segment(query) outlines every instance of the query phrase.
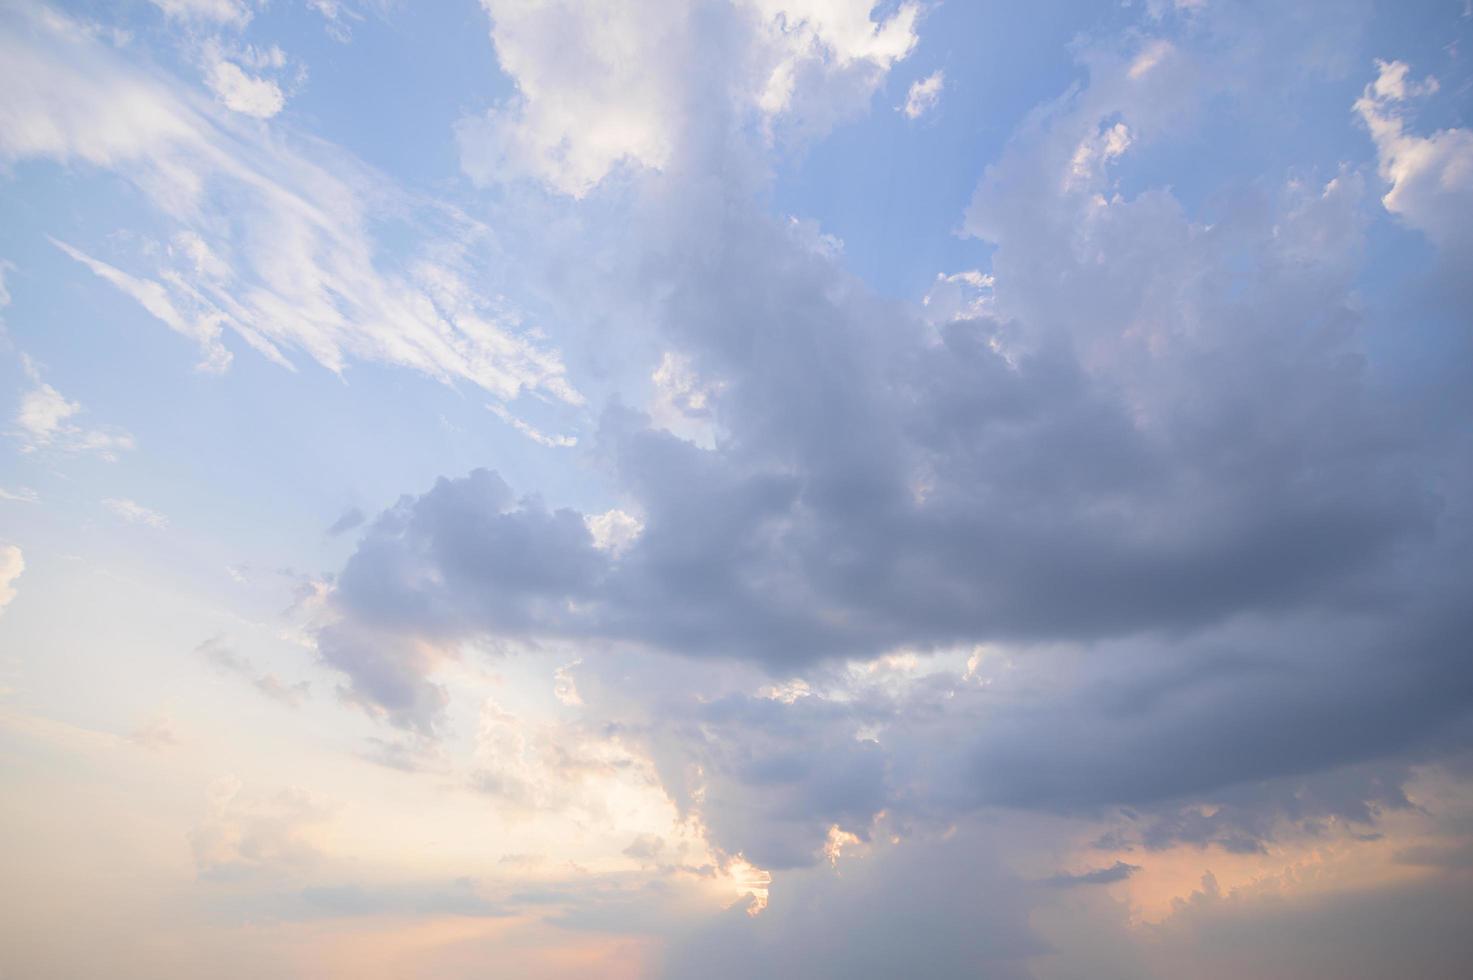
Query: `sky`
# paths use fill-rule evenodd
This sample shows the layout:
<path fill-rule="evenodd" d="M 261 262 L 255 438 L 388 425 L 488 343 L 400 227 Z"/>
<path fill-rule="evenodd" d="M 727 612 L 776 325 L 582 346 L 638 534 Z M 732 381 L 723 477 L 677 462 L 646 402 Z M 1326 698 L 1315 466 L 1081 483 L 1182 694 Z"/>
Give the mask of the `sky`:
<path fill-rule="evenodd" d="M 0 0 L 0 975 L 29 978 L 609 978 L 613 980 L 1465 977 L 1473 959 L 1473 156 L 1473 6 L 1464 0 L 880 0 L 75 0 Z"/>

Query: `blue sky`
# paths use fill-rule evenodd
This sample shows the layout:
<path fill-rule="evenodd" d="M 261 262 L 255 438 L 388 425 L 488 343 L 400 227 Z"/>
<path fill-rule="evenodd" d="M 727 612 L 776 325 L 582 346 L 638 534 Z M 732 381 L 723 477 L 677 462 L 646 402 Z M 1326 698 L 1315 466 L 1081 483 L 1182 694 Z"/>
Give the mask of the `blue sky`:
<path fill-rule="evenodd" d="M 822 977 L 1461 976 L 1473 887 L 1468 622 L 1473 179 L 1473 9 L 1461 0 L 1263 3 L 1208 0 L 1029 4 L 847 0 L 488 0 L 422 5 L 386 0 L 141 0 L 119 4 L 10 1 L 0 7 L 0 733 L 10 875 L 0 970 L 26 976 L 231 976 Z"/>

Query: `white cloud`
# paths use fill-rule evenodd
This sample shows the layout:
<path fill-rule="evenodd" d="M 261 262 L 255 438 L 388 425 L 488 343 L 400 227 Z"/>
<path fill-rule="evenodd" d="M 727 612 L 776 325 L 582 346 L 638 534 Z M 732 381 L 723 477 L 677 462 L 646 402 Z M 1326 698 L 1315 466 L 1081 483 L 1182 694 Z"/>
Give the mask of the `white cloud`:
<path fill-rule="evenodd" d="M 950 274 L 938 273 L 935 282 L 922 299 L 925 315 L 933 324 L 982 317 L 990 312 L 995 283 L 994 277 L 977 269 L 972 269 Z"/>
<path fill-rule="evenodd" d="M 189 260 L 195 274 L 208 280 L 219 281 L 227 280 L 231 274 L 230 266 L 219 258 L 201 236 L 192 231 L 185 230 L 176 233 L 171 242 L 172 247 Z"/>
<path fill-rule="evenodd" d="M 146 76 L 115 70 L 112 53 L 74 25 L 55 16 L 20 26 L 35 28 L 33 34 L 10 30 L 0 21 L 0 60 L 6 64 L 8 83 L 0 92 L 0 160 L 11 161 L 47 156 L 64 162 L 79 160 L 106 168 L 144 159 L 164 146 L 174 146 L 194 140 L 188 111 Z M 192 175 L 173 168 L 185 196 L 191 196 Z M 162 182 L 150 185 L 153 190 L 162 191 Z M 50 43 L 32 43 L 39 38 Z"/>
<path fill-rule="evenodd" d="M 1102 175 L 1107 164 L 1123 155 L 1133 142 L 1133 136 L 1125 123 L 1116 123 L 1079 142 L 1071 161 L 1070 172 L 1067 179 L 1070 186 L 1083 186 L 1096 182 Z"/>
<path fill-rule="evenodd" d="M 116 515 L 129 523 L 146 525 L 158 529 L 166 529 L 170 523 L 164 515 L 127 498 L 107 498 L 103 502 L 106 507 Z"/>
<path fill-rule="evenodd" d="M 1473 246 L 1473 130 L 1461 128 L 1443 129 L 1425 138 L 1407 131 L 1403 103 L 1437 92 L 1438 86 L 1434 77 L 1418 82 L 1409 79 L 1409 66 L 1399 61 L 1380 62 L 1376 80 L 1368 85 L 1354 107 L 1369 130 L 1377 148 L 1379 173 L 1391 186 L 1381 200 L 1386 209 L 1442 246 L 1461 249 Z"/>
<path fill-rule="evenodd" d="M 80 403 L 69 400 L 42 378 L 34 362 L 22 354 L 22 366 L 33 386 L 23 394 L 16 420 L 22 453 L 48 449 L 71 453 L 95 452 L 105 460 L 114 461 L 118 452 L 133 449 L 135 444 L 131 435 L 120 430 L 91 430 L 74 425 L 70 420 L 83 411 Z"/>
<path fill-rule="evenodd" d="M 615 508 L 602 513 L 585 516 L 585 522 L 593 539 L 595 547 L 617 556 L 623 553 L 637 540 L 644 530 L 644 525 L 638 518 L 622 510 Z"/>
<path fill-rule="evenodd" d="M 26 568 L 22 551 L 17 545 L 0 545 L 0 616 L 17 594 L 15 583 Z"/>
<path fill-rule="evenodd" d="M 203 354 L 200 369 L 210 371 L 224 371 L 231 361 L 231 354 L 220 341 L 222 316 L 218 313 L 201 315 L 192 319 L 182 314 L 173 303 L 169 291 L 158 282 L 129 275 L 80 251 L 67 243 L 52 239 L 57 248 L 136 301 L 148 312 L 177 332 L 199 343 Z M 208 263 L 208 248 L 195 234 L 191 240 L 196 243 L 190 253 L 197 267 L 203 262 Z"/>
<path fill-rule="evenodd" d="M 909 2 L 879 22 L 872 20 L 872 0 L 740 0 L 718 44 L 700 30 L 694 4 L 625 0 L 597 5 L 566 3 L 531 5 L 511 0 L 484 0 L 500 65 L 517 83 L 518 95 L 479 118 L 462 121 L 459 132 L 464 166 L 473 179 L 491 181 L 531 176 L 559 193 L 581 198 L 622 165 L 661 170 L 672 164 L 691 126 L 710 124 L 704 114 L 692 114 L 691 92 L 711 79 L 723 79 L 739 115 L 769 126 L 781 117 L 802 131 L 823 131 L 840 117 L 865 105 L 891 66 L 914 48 L 919 7 Z M 713 70 L 714 61 L 729 63 L 729 69 Z"/>
<path fill-rule="evenodd" d="M 517 416 L 502 404 L 490 403 L 486 406 L 489 411 L 537 444 L 551 448 L 570 448 L 577 445 L 577 437 L 546 433 Z"/>
<path fill-rule="evenodd" d="M 361 15 L 339 0 L 307 0 L 307 5 L 323 18 L 325 31 L 332 39 L 341 43 L 346 43 L 351 40 L 351 28 L 348 21 L 361 19 Z"/>
<path fill-rule="evenodd" d="M 1157 39 L 1145 45 L 1141 51 L 1131 63 L 1126 73 L 1127 77 L 1132 80 L 1139 80 L 1155 69 L 1175 52 L 1175 48 L 1171 43 L 1163 39 Z"/>
<path fill-rule="evenodd" d="M 221 58 L 210 66 L 206 79 L 208 85 L 222 104 L 231 110 L 262 119 L 270 118 L 281 111 L 285 103 L 285 98 L 280 88 L 274 81 L 250 75 L 233 62 Z"/>
<path fill-rule="evenodd" d="M 22 502 L 31 503 L 38 502 L 39 496 L 35 490 L 27 487 L 19 487 L 13 490 L 0 486 L 0 499 L 16 502 Z"/>
<path fill-rule="evenodd" d="M 284 366 L 295 349 L 340 374 L 351 357 L 405 366 L 445 382 L 468 380 L 506 402 L 534 390 L 568 404 L 581 404 L 558 355 L 520 331 L 517 319 L 483 300 L 467 250 L 490 234 L 484 226 L 451 209 L 405 193 L 359 162 L 318 141 L 298 140 L 292 132 L 269 134 L 132 66 L 58 16 L 12 24 L 23 12 L 0 22 L 0 56 L 13 83 L 0 89 L 0 162 L 39 158 L 84 162 L 114 170 L 141 188 L 177 226 L 173 259 L 150 278 L 126 274 L 67 245 L 64 249 L 172 328 L 202 344 L 206 366 L 221 367 L 228 356 L 218 337 L 228 328 L 265 356 Z M 386 255 L 371 231 L 374 213 L 397 213 L 415 237 L 403 262 Z"/>
<path fill-rule="evenodd" d="M 939 103 L 944 86 L 944 72 L 938 69 L 930 75 L 912 83 L 908 91 L 906 103 L 901 110 L 909 119 L 916 119 L 935 108 Z"/>

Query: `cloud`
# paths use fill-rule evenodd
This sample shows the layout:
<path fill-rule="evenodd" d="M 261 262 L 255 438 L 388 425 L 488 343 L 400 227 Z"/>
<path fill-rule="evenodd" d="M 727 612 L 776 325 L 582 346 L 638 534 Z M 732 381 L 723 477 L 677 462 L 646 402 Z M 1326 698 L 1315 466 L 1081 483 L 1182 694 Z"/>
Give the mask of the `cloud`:
<path fill-rule="evenodd" d="M 1364 177 L 1352 167 L 1225 189 L 1211 220 L 1132 168 L 1215 102 L 1249 98 L 1203 49 L 1133 37 L 1078 49 L 1088 80 L 1030 115 L 978 182 L 964 228 L 994 246 L 989 267 L 938 279 L 932 304 L 913 306 L 875 296 L 798 229 L 731 197 L 751 177 L 736 152 L 708 171 L 695 162 L 638 169 L 619 217 L 626 265 L 611 262 L 608 277 L 645 300 L 658 367 L 647 410 L 610 403 L 590 444 L 620 506 L 642 529 L 617 552 L 600 541 L 607 504 L 576 511 L 518 491 L 488 469 L 442 479 L 373 520 L 337 580 L 319 649 L 362 705 L 423 737 L 444 730 L 441 666 L 473 649 L 548 643 L 580 646 L 580 714 L 613 719 L 644 744 L 673 800 L 702 818 L 714 846 L 779 873 L 816 864 L 833 829 L 865 839 L 882 811 L 927 828 L 961 814 L 1013 809 L 1108 824 L 1113 843 L 1153 853 L 1184 845 L 1244 856 L 1328 822 L 1366 828 L 1409 805 L 1404 786 L 1414 760 L 1444 750 L 1473 696 L 1463 659 L 1468 434 L 1405 382 L 1378 373 L 1374 357 L 1401 328 L 1359 297 L 1370 218 Z M 694 416 L 710 439 L 672 432 L 670 418 Z M 726 189 L 707 211 L 711 183 Z"/>
<path fill-rule="evenodd" d="M 1473 235 L 1465 218 L 1473 209 L 1473 130 L 1449 127 L 1424 138 L 1407 131 L 1406 103 L 1434 94 L 1439 86 L 1433 77 L 1420 82 L 1409 80 L 1410 66 L 1400 61 L 1377 61 L 1378 75 L 1354 105 L 1376 144 L 1379 176 L 1391 186 L 1381 200 L 1386 209 L 1428 236 L 1441 247 L 1465 255 L 1473 244 Z"/>
<path fill-rule="evenodd" d="M 330 820 L 333 807 L 297 789 L 283 791 L 270 798 L 246 795 L 242 782 L 233 777 L 223 777 L 211 785 L 209 811 L 188 835 L 197 874 L 201 880 L 226 882 L 262 877 L 273 878 L 302 873 L 319 863 L 322 853 L 316 838 L 320 827 Z"/>
<path fill-rule="evenodd" d="M 577 445 L 578 439 L 572 436 L 547 434 L 515 415 L 503 405 L 493 403 L 486 406 L 492 413 L 537 444 L 550 448 L 570 448 Z"/>
<path fill-rule="evenodd" d="M 21 547 L 11 544 L 0 545 L 0 615 L 3 615 L 4 609 L 13 601 L 17 594 L 15 583 L 24 571 L 26 565 Z"/>
<path fill-rule="evenodd" d="M 1453 878 L 1467 862 L 1457 837 L 1385 845 L 1418 916 L 1392 914 L 1332 875 L 1337 852 L 1432 808 L 1411 788 L 1421 768 L 1463 750 L 1473 689 L 1467 661 L 1470 500 L 1465 395 L 1441 401 L 1385 359 L 1428 315 L 1463 322 L 1467 310 L 1394 281 L 1368 303 L 1365 267 L 1375 244 L 1373 165 L 1392 189 L 1384 205 L 1454 260 L 1460 247 L 1457 138 L 1411 136 L 1405 105 L 1434 93 L 1387 65 L 1355 107 L 1376 142 L 1372 164 L 1286 170 L 1177 192 L 1160 168 L 1212 118 L 1253 120 L 1283 49 L 1269 44 L 1240 64 L 1216 10 L 1192 7 L 1192 30 L 1168 41 L 1150 23 L 1118 40 L 1078 41 L 1078 83 L 1028 116 L 977 182 L 962 228 L 988 243 L 980 266 L 937 276 L 919 304 L 881 295 L 854 278 L 818 226 L 770 213 L 771 151 L 860 110 L 915 43 L 915 7 L 815 2 L 655 7 L 488 4 L 498 57 L 518 93 L 460 130 L 466 170 L 484 180 L 528 179 L 561 269 L 554 310 L 634 348 L 633 392 L 607 398 L 577 446 L 593 477 L 540 494 L 487 468 L 440 478 L 369 519 L 352 508 L 328 532 L 362 531 L 323 596 L 316 648 L 348 700 L 400 730 L 357 743 L 372 761 L 474 793 L 501 819 L 602 826 L 626 800 L 655 801 L 711 853 L 690 859 L 668 827 L 616 825 L 631 871 L 533 885 L 505 899 L 478 883 L 399 888 L 337 883 L 289 889 L 302 903 L 339 915 L 546 908 L 561 928 L 674 932 L 665 976 L 1182 976 L 1199 941 L 1241 975 L 1322 975 L 1378 921 L 1455 949 Z M 210 196 L 184 202 L 161 272 L 135 276 L 78 252 L 72 257 L 204 346 L 200 315 L 280 358 L 299 351 L 341 371 L 348 357 L 373 356 L 493 390 L 492 411 L 535 441 L 560 442 L 511 410 L 519 395 L 581 406 L 560 359 L 479 288 L 470 253 L 383 262 L 372 234 L 316 212 L 365 216 L 382 200 L 372 178 L 311 153 L 255 151 L 241 120 L 180 100 L 170 111 L 207 149 L 240 135 L 249 159 L 226 180 L 264 198 L 259 229 L 306 228 L 277 265 L 242 236 L 219 233 Z M 226 785 L 192 841 L 203 878 L 298 877 L 317 860 L 325 809 L 296 795 L 252 800 Z M 1161 865 L 1259 868 L 1307 841 L 1315 859 L 1276 880 L 1187 891 L 1159 929 L 1126 922 Z M 464 679 L 473 656 L 542 650 L 532 695 L 483 698 Z M 660 922 L 701 881 L 726 876 L 751 897 L 704 924 Z M 199 648 L 216 667 L 289 704 L 304 695 L 216 639 Z M 1468 390 L 1459 346 L 1442 351 L 1449 392 Z M 1326 939 L 1326 950 L 1294 946 L 1284 920 Z M 98 160 L 132 152 L 121 134 L 91 145 Z M 1245 924 L 1277 945 L 1273 955 L 1242 947 Z M 404 313 L 369 329 L 387 295 Z M 1036 854 L 1001 839 L 1010 820 Z M 1293 35 L 1271 17 L 1255 33 Z M 471 718 L 470 746 L 448 740 Z"/>
<path fill-rule="evenodd" d="M 42 379 L 39 368 L 26 356 L 22 354 L 22 367 L 32 387 L 22 394 L 20 407 L 16 417 L 17 435 L 21 443 L 21 451 L 27 453 L 49 450 L 72 454 L 95 453 L 104 460 L 115 461 L 118 453 L 135 448 L 133 437 L 124 431 L 113 428 L 92 430 L 75 425 L 70 420 L 84 411 L 80 403 L 69 400 Z"/>
<path fill-rule="evenodd" d="M 624 511 L 614 508 L 602 513 L 584 516 L 594 547 L 616 557 L 623 554 L 637 540 L 644 530 L 644 525 L 638 518 Z"/>
<path fill-rule="evenodd" d="M 116 515 L 129 523 L 146 525 L 161 530 L 169 527 L 169 521 L 164 515 L 127 498 L 106 498 L 102 503 Z"/>
<path fill-rule="evenodd" d="M 151 0 L 168 18 L 185 22 L 214 23 L 238 27 L 244 26 L 251 18 L 253 13 L 251 4 L 245 0 Z"/>
<path fill-rule="evenodd" d="M 0 161 L 40 159 L 111 169 L 139 188 L 173 230 L 174 248 L 152 276 L 126 273 L 67 244 L 61 247 L 173 329 L 195 339 L 204 350 L 203 364 L 219 370 L 230 358 L 220 339 L 229 331 L 268 359 L 290 367 L 289 355 L 299 351 L 334 372 L 343 372 L 352 357 L 404 366 L 448 383 L 467 380 L 506 402 L 533 390 L 572 407 L 584 400 L 568 381 L 561 357 L 521 331 L 515 315 L 485 298 L 467 251 L 490 234 L 484 226 L 453 209 L 407 194 L 348 155 L 286 129 L 277 136 L 193 96 L 172 81 L 136 67 L 58 14 L 42 17 L 25 7 L 0 20 L 0 54 L 23 84 L 7 86 L 0 96 Z M 374 234 L 375 216 L 401 215 L 412 245 L 391 257 Z M 255 99 L 247 106 L 263 110 L 271 100 Z"/>
<path fill-rule="evenodd" d="M 939 69 L 930 75 L 913 82 L 908 90 L 906 102 L 901 111 L 910 119 L 916 119 L 931 111 L 939 104 L 944 85 L 944 71 Z"/>
<path fill-rule="evenodd" d="M 212 64 L 206 77 L 207 84 L 223 105 L 232 110 L 255 118 L 268 119 L 281 111 L 285 104 L 285 98 L 279 86 L 273 81 L 248 74 L 238 65 L 222 58 Z"/>
<path fill-rule="evenodd" d="M 345 44 L 351 40 L 352 32 L 350 21 L 362 20 L 362 15 L 350 5 L 340 0 L 307 0 L 307 4 L 323 18 L 325 32 L 335 41 Z"/>
<path fill-rule="evenodd" d="M 573 671 L 582 661 L 576 660 L 568 664 L 558 667 L 554 673 L 554 696 L 559 703 L 569 707 L 581 707 L 584 703 L 578 691 Z"/>
<path fill-rule="evenodd" d="M 1047 879 L 1046 883 L 1053 886 L 1068 888 L 1084 885 L 1092 885 L 1111 884 L 1125 880 L 1140 869 L 1140 866 L 1128 864 L 1122 861 L 1117 861 L 1111 866 L 1078 873 L 1063 873 Z"/>
<path fill-rule="evenodd" d="M 516 83 L 517 95 L 482 116 L 464 119 L 459 128 L 463 167 L 478 182 L 532 177 L 557 192 L 580 199 L 621 166 L 661 171 L 677 164 L 690 127 L 705 125 L 688 86 L 698 68 L 712 104 L 730 104 L 739 116 L 766 127 L 786 126 L 803 133 L 825 132 L 837 120 L 862 109 L 892 66 L 912 50 L 920 6 L 908 2 L 876 22 L 872 0 L 743 0 L 724 10 L 696 4 L 626 0 L 596 11 L 576 4 L 558 3 L 532 7 L 500 0 L 484 0 L 499 64 Z"/>
<path fill-rule="evenodd" d="M 177 332 L 196 341 L 201 347 L 203 355 L 199 367 L 206 371 L 224 371 L 230 363 L 231 355 L 221 342 L 223 316 L 216 314 L 203 314 L 191 320 L 179 312 L 165 287 L 156 281 L 135 277 L 98 260 L 63 242 L 52 239 L 52 243 L 63 252 L 136 301 L 153 316 Z M 207 268 L 215 272 L 219 267 L 203 241 L 190 233 L 182 233 L 181 244 L 186 247 L 197 268 Z"/>
<path fill-rule="evenodd" d="M 842 877 L 824 866 L 784 877 L 763 914 L 752 918 L 733 908 L 703 928 L 677 938 L 659 976 L 672 980 L 717 979 L 753 976 L 829 978 L 883 978 L 913 976 L 952 980 L 969 977 L 1022 978 L 1033 976 L 1027 961 L 1047 949 L 1028 923 L 1026 887 L 1004 869 L 982 841 L 968 833 L 943 842 L 877 848 L 871 856 L 842 864 Z"/>
<path fill-rule="evenodd" d="M 306 681 L 287 683 L 273 674 L 259 672 L 250 660 L 240 654 L 232 647 L 224 636 L 215 636 L 199 644 L 194 651 L 223 672 L 239 676 L 245 679 L 261 694 L 290 708 L 296 708 L 311 698 L 311 684 Z"/>

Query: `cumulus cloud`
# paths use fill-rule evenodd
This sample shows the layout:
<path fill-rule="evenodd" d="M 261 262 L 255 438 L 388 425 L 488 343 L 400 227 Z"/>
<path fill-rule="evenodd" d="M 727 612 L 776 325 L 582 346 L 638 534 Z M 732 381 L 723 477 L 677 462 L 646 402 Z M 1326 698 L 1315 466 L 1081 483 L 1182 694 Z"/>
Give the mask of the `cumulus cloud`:
<path fill-rule="evenodd" d="M 285 105 L 285 98 L 279 86 L 272 80 L 247 74 L 239 65 L 222 58 L 212 64 L 206 77 L 207 84 L 223 105 L 234 111 L 258 118 L 267 119 L 279 113 Z"/>
<path fill-rule="evenodd" d="M 1427 492 L 1462 486 L 1466 431 L 1426 425 L 1426 402 L 1371 377 L 1366 337 L 1380 330 L 1355 294 L 1367 224 L 1365 182 L 1353 169 L 1245 188 L 1218 221 L 1200 219 L 1165 186 L 1122 193 L 1119 174 L 1225 90 L 1178 47 L 1143 39 L 1081 49 L 1090 81 L 1033 114 L 978 183 L 965 228 L 996 245 L 991 268 L 942 277 L 921 309 L 878 299 L 784 222 L 727 204 L 715 231 L 699 206 L 682 213 L 666 200 L 700 200 L 704 184 L 682 170 L 644 176 L 629 222 L 665 264 L 635 280 L 651 289 L 661 361 L 649 413 L 610 405 L 596 434 L 597 457 L 642 528 L 617 554 L 599 541 L 604 515 L 554 507 L 482 470 L 403 499 L 372 524 L 338 579 L 320 649 L 361 701 L 412 731 L 435 732 L 445 697 L 434 672 L 468 642 L 564 641 L 747 668 L 797 697 L 738 695 L 728 689 L 633 710 L 674 799 L 700 811 L 716 846 L 777 870 L 817 863 L 834 828 L 863 838 L 881 810 L 919 820 L 996 806 L 1079 816 L 1121 813 L 1114 842 L 1150 850 L 1186 844 L 1245 854 L 1330 819 L 1364 827 L 1404 806 L 1405 763 L 1378 769 L 1374 760 L 1431 750 L 1465 714 L 1470 680 L 1457 652 L 1468 625 L 1460 598 L 1459 495 Z M 934 656 L 980 644 L 1027 668 L 887 669 L 858 682 L 835 665 L 880 662 L 900 648 Z M 613 684 L 587 658 L 577 688 L 590 713 Z M 681 438 L 668 419 L 695 415 L 720 438 Z"/>
<path fill-rule="evenodd" d="M 827 1 L 717 5 L 516 5 L 487 0 L 497 57 L 517 93 L 459 130 L 464 168 L 478 180 L 532 179 L 557 247 L 561 219 L 578 228 L 557 275 L 557 311 L 596 322 L 638 351 L 635 399 L 608 397 L 577 452 L 594 477 L 544 496 L 485 467 L 444 477 L 370 518 L 350 510 L 328 533 L 362 529 L 340 573 L 318 586 L 317 652 L 348 700 L 400 730 L 366 742 L 373 761 L 471 791 L 500 816 L 604 822 L 610 800 L 657 800 L 710 852 L 690 859 L 667 826 L 621 827 L 618 846 L 640 874 L 530 889 L 505 906 L 472 886 L 452 890 L 468 910 L 551 904 L 568 929 L 644 929 L 679 902 L 691 880 L 733 879 L 746 897 L 710 922 L 678 925 L 664 976 L 1184 976 L 1204 943 L 1229 975 L 1354 975 L 1354 956 L 1292 950 L 1285 921 L 1348 950 L 1378 922 L 1457 951 L 1467 846 L 1458 834 L 1385 849 L 1415 914 L 1370 907 L 1373 889 L 1332 879 L 1336 854 L 1373 841 L 1385 824 L 1433 812 L 1412 788 L 1418 773 L 1466 748 L 1473 679 L 1468 667 L 1469 439 L 1466 417 L 1382 360 L 1426 315 L 1467 319 L 1398 283 L 1375 304 L 1362 291 L 1376 198 L 1453 260 L 1464 246 L 1459 130 L 1415 136 L 1408 108 L 1435 88 L 1386 63 L 1353 109 L 1374 139 L 1373 163 L 1291 170 L 1180 194 L 1158 168 L 1204 117 L 1256 113 L 1273 72 L 1302 10 L 1264 16 L 1243 45 L 1221 33 L 1253 17 L 1197 3 L 1151 4 L 1150 21 L 1122 38 L 1077 42 L 1080 82 L 1027 116 L 977 182 L 961 228 L 989 245 L 981 265 L 939 275 L 918 304 L 881 296 L 853 277 L 821 228 L 768 213 L 772 147 L 815 135 L 862 108 L 915 42 L 917 7 Z M 211 206 L 185 200 L 167 271 L 145 277 L 72 255 L 202 347 L 201 312 L 277 358 L 299 350 L 338 370 L 348 356 L 373 356 L 493 391 L 490 410 L 536 442 L 562 443 L 510 409 L 523 392 L 574 408 L 584 403 L 554 355 L 476 288 L 470 263 L 431 258 L 383 273 L 367 233 L 318 214 L 311 188 L 351 218 L 369 210 L 361 180 L 267 155 L 230 180 L 271 189 L 261 227 L 294 229 L 278 265 L 200 218 Z M 201 876 L 292 874 L 313 863 L 323 810 L 298 795 L 251 800 L 225 784 L 193 841 Z M 1126 922 L 1158 863 L 1274 861 L 1299 846 L 1314 858 L 1234 888 L 1208 875 L 1153 929 Z M 527 699 L 453 697 L 471 657 L 504 649 L 549 652 Z M 424 908 L 417 893 L 314 888 L 311 902 L 342 913 Z M 60 146 L 96 164 L 156 153 L 107 133 L 88 144 L 12 135 L 10 146 Z M 214 641 L 199 654 L 282 701 L 295 689 Z M 152 118 L 155 135 L 240 124 L 179 101 Z M 1470 381 L 1461 346 L 1441 352 L 1450 392 Z M 1245 922 L 1268 937 L 1273 954 L 1233 947 Z M 470 719 L 468 761 L 441 741 Z M 1186 14 L 1193 28 L 1168 40 L 1157 29 Z"/>
<path fill-rule="evenodd" d="M 1410 66 L 1400 61 L 1379 61 L 1377 76 L 1355 103 L 1355 109 L 1372 136 L 1377 150 L 1379 175 L 1390 186 L 1381 201 L 1387 210 L 1427 235 L 1440 246 L 1465 256 L 1473 240 L 1466 217 L 1473 209 L 1473 129 L 1448 128 L 1424 137 L 1408 131 L 1407 105 L 1438 91 L 1437 79 L 1429 77 L 1419 82 L 1410 78 Z"/>
<path fill-rule="evenodd" d="M 689 83 L 701 72 L 705 94 L 756 124 L 814 134 L 864 107 L 891 67 L 911 52 L 920 8 L 909 2 L 876 21 L 872 0 L 743 0 L 727 9 L 698 4 L 626 0 L 598 10 L 566 2 L 539 6 L 484 0 L 500 67 L 517 82 L 517 96 L 480 117 L 463 120 L 459 131 L 464 169 L 477 181 L 535 178 L 559 193 L 582 198 L 618 167 L 668 169 L 685 148 L 688 129 L 705 124 Z"/>

